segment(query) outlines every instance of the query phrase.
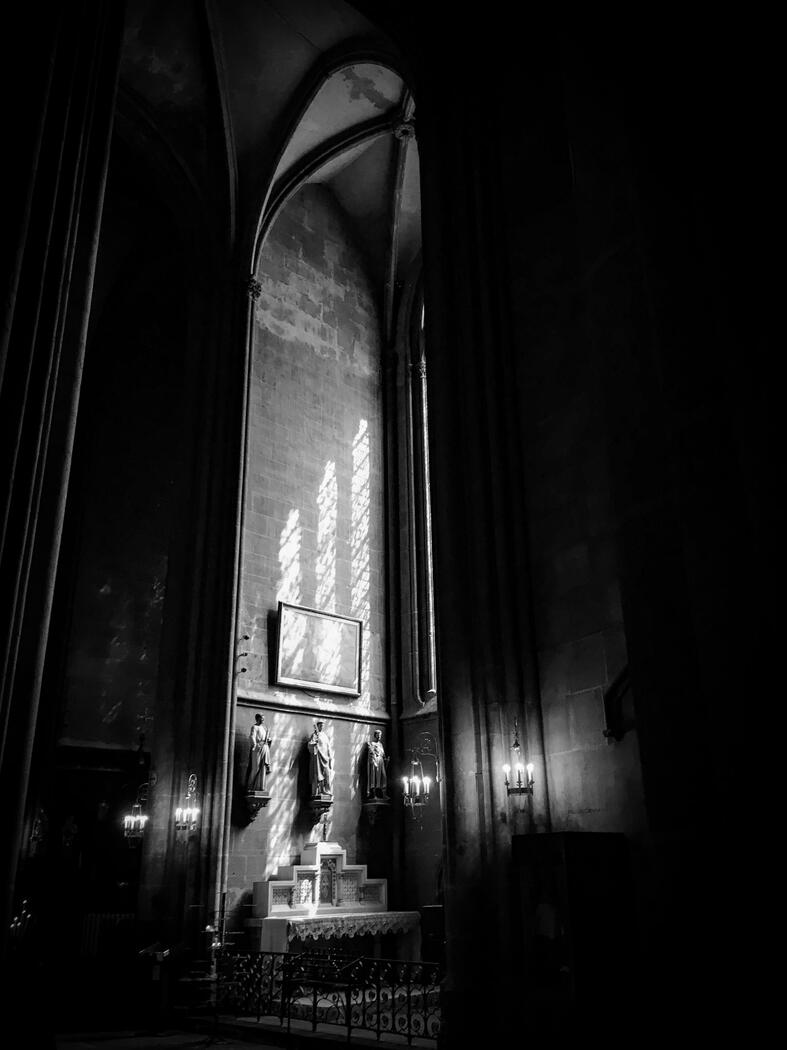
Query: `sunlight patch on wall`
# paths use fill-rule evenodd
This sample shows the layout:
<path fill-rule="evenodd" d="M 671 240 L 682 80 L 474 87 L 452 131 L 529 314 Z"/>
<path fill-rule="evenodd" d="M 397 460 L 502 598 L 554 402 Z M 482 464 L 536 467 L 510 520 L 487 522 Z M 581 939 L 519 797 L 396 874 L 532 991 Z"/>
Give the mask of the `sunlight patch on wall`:
<path fill-rule="evenodd" d="M 317 574 L 316 606 L 320 611 L 335 612 L 336 598 L 336 543 L 338 492 L 335 461 L 329 460 L 326 464 L 317 498 L 318 514 L 316 576 Z"/>
<path fill-rule="evenodd" d="M 280 535 L 279 562 L 281 573 L 277 596 L 278 600 L 299 604 L 301 600 L 301 554 L 302 532 L 300 524 L 300 515 L 297 508 L 292 508 L 289 513 L 287 522 Z"/>
<path fill-rule="evenodd" d="M 272 766 L 271 793 L 273 797 L 269 811 L 269 828 L 267 840 L 265 879 L 276 876 L 277 868 L 291 863 L 293 850 L 292 831 L 298 808 L 297 786 L 298 782 L 298 759 L 304 742 L 300 734 L 296 735 L 295 727 L 284 718 L 275 716 L 272 728 Z"/>
<path fill-rule="evenodd" d="M 362 419 L 353 441 L 351 493 L 352 499 L 351 524 L 351 564 L 352 576 L 351 595 L 352 615 L 362 620 L 364 625 L 361 667 L 362 690 L 360 699 L 368 705 L 370 698 L 369 678 L 370 670 L 370 625 L 371 621 L 370 588 L 370 445 L 367 420 Z"/>
<path fill-rule="evenodd" d="M 301 529 L 299 509 L 293 508 L 289 513 L 287 522 L 280 536 L 279 561 L 281 573 L 277 596 L 277 600 L 297 604 L 301 604 L 301 586 L 302 582 L 301 559 L 302 527 Z M 304 648 L 305 623 L 301 621 L 295 623 L 282 640 L 282 659 L 292 670 L 293 676 L 297 676 L 303 660 Z"/>
<path fill-rule="evenodd" d="M 290 863 L 293 846 L 292 841 L 292 829 L 297 815 L 298 801 L 294 796 L 286 798 L 273 799 L 268 811 L 270 824 L 270 829 L 267 839 L 267 848 L 265 852 L 265 868 L 262 878 L 269 879 L 275 876 L 279 867 Z"/>
<path fill-rule="evenodd" d="M 339 677 L 342 659 L 341 636 L 336 624 L 328 622 L 318 625 L 316 658 L 318 678 L 322 681 L 334 681 Z"/>

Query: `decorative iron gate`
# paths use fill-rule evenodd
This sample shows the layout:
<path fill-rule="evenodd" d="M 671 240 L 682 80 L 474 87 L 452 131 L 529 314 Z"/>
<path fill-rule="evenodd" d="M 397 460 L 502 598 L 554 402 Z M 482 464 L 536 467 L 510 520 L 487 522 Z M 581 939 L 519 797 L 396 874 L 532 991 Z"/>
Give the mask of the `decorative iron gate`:
<path fill-rule="evenodd" d="M 222 1015 L 291 1027 L 294 1021 L 313 1030 L 324 1025 L 345 1029 L 348 1041 L 353 1032 L 373 1033 L 379 1039 L 383 1033 L 398 1034 L 411 1044 L 414 1039 L 436 1041 L 440 1028 L 440 967 L 436 963 L 360 957 L 335 949 L 315 950 L 299 953 L 224 951 L 219 955 L 215 1006 L 217 1018 Z"/>

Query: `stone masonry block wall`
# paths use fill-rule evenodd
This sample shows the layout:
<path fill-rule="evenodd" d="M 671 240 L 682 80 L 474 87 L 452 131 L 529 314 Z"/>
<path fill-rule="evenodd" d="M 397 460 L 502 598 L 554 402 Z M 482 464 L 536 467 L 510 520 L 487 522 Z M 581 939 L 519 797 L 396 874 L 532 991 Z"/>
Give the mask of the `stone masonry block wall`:
<path fill-rule="evenodd" d="M 230 908 L 255 879 L 273 874 L 279 864 L 292 863 L 313 831 L 301 802 L 308 794 L 308 779 L 295 773 L 306 763 L 301 753 L 316 711 L 321 709 L 334 736 L 337 774 L 330 832 L 356 861 L 356 830 L 361 812 L 356 770 L 363 744 L 371 734 L 363 716 L 385 714 L 385 579 L 381 363 L 378 308 L 362 256 L 354 244 L 347 220 L 329 190 L 316 184 L 304 187 L 284 208 L 265 240 L 257 273 L 262 289 L 255 310 L 241 583 L 239 634 L 248 634 L 238 697 L 265 712 L 267 702 L 280 710 L 265 713 L 277 741 L 275 799 L 250 825 L 236 812 L 230 872 Z M 275 613 L 280 600 L 363 620 L 362 693 L 358 699 L 273 685 Z M 241 766 L 244 772 L 250 709 L 239 708 L 235 794 L 242 797 Z M 359 724 L 330 718 L 336 710 L 359 719 Z"/>
<path fill-rule="evenodd" d="M 357 711 L 385 711 L 384 658 L 384 547 L 381 374 L 378 312 L 362 259 L 348 235 L 342 214 L 328 190 L 308 185 L 287 206 L 267 238 L 258 270 L 263 291 L 256 305 L 242 573 L 241 627 L 251 636 L 243 691 L 256 699 L 271 697 L 268 634 L 271 615 L 280 599 L 364 620 L 363 683 Z M 303 694 L 277 690 L 278 697 L 296 702 Z"/>

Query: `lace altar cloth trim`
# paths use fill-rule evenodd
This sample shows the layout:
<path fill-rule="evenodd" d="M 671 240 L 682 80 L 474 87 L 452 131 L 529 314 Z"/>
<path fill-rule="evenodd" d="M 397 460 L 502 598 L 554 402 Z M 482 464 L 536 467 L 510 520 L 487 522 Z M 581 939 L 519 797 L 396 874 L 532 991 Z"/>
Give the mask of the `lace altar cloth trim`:
<path fill-rule="evenodd" d="M 420 924 L 420 914 L 416 912 L 383 912 L 340 916 L 318 917 L 288 920 L 287 935 L 288 941 L 295 938 L 308 939 L 352 937 L 370 934 L 376 935 L 397 932 L 409 932 L 418 928 Z"/>

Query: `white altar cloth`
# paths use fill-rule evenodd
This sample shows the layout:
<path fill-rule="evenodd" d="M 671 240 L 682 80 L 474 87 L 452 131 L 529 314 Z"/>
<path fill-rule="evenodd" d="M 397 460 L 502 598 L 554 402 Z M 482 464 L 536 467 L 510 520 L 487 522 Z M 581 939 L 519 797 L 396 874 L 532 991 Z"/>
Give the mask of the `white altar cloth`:
<path fill-rule="evenodd" d="M 250 925 L 261 925 L 261 940 L 260 947 L 261 951 L 289 952 L 289 943 L 295 939 L 305 940 L 329 939 L 395 933 L 402 933 L 399 955 L 407 959 L 416 960 L 420 958 L 420 914 L 416 911 L 375 911 L 286 916 L 270 916 L 263 919 L 251 920 Z"/>

